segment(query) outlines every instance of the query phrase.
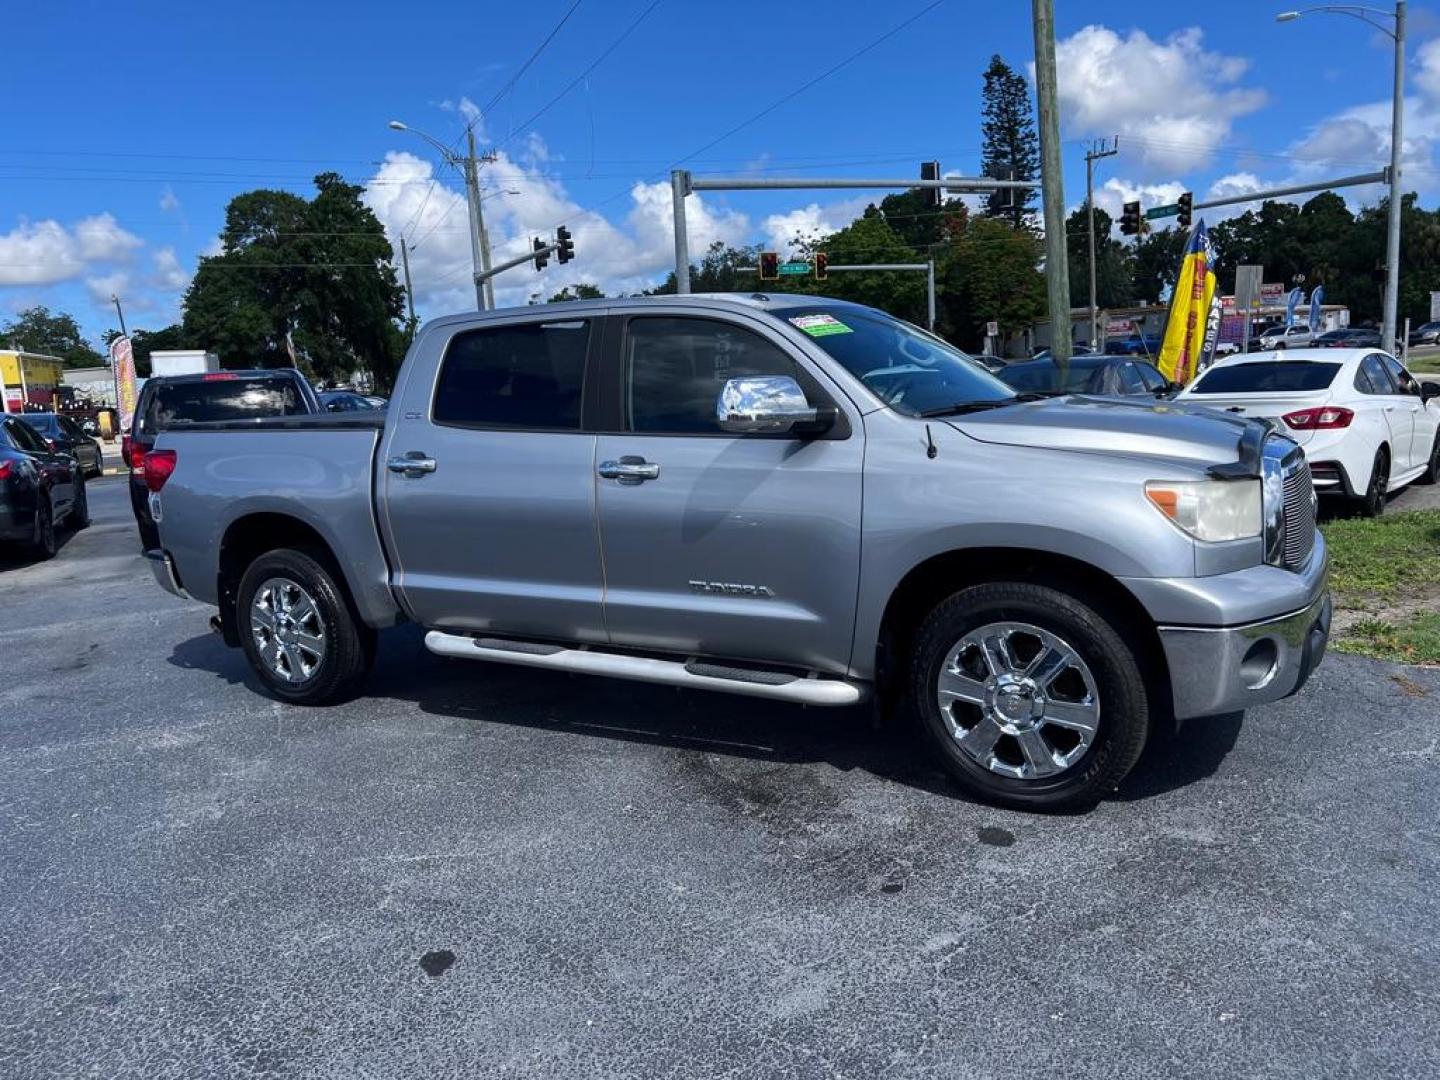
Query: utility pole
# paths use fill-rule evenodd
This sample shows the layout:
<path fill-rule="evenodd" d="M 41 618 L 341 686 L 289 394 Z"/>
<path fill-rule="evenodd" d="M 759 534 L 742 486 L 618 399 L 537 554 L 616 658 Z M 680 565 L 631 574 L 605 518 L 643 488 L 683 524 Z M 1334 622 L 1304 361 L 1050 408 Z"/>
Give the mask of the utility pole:
<path fill-rule="evenodd" d="M 478 160 L 473 127 L 466 127 L 468 153 L 464 163 L 464 169 L 471 226 L 472 264 L 475 268 L 477 306 L 480 311 L 492 310 L 494 306 L 493 288 L 489 275 L 491 264 L 489 242 L 483 220 L 483 211 L 478 179 L 478 166 L 481 161 L 488 163 L 495 161 L 494 155 L 488 154 Z M 486 276 L 481 276 L 482 270 Z"/>
<path fill-rule="evenodd" d="M 1107 149 L 1105 139 L 1094 143 L 1086 154 L 1087 176 L 1087 201 L 1089 256 L 1089 296 L 1090 346 L 1094 349 L 1099 338 L 1097 298 L 1096 247 L 1094 192 L 1094 161 L 1118 154 L 1118 135 L 1113 141 L 1113 145 Z"/>
<path fill-rule="evenodd" d="M 1397 0 L 1394 17 L 1395 62 L 1392 108 L 1391 155 L 1389 171 L 1389 199 L 1387 225 L 1386 293 L 1382 328 L 1382 348 L 1393 355 L 1398 351 L 1396 342 L 1402 203 L 1403 199 L 1400 181 L 1403 133 L 1404 54 L 1406 34 L 1406 0 Z"/>
<path fill-rule="evenodd" d="M 402 235 L 401 240 L 401 252 L 410 327 L 413 335 L 415 324 L 415 315 L 413 291 L 408 254 L 407 240 Z"/>
<path fill-rule="evenodd" d="M 1043 213 L 1045 232 L 1047 292 L 1052 334 L 1051 350 L 1062 380 L 1068 372 L 1068 363 L 1072 353 L 1067 255 L 1065 239 L 1064 205 L 1055 56 L 1053 0 L 1032 0 L 1041 160 Z"/>

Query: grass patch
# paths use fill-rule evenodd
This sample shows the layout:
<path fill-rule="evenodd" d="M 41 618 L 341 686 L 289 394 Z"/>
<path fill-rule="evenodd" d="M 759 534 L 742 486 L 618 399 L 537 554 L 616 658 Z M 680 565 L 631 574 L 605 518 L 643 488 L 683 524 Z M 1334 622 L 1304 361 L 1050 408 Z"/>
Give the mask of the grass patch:
<path fill-rule="evenodd" d="M 1345 607 L 1363 606 L 1366 600 L 1392 601 L 1418 598 L 1440 583 L 1440 510 L 1420 510 L 1368 519 L 1358 518 L 1335 520 L 1321 524 L 1331 555 L 1331 583 L 1338 602 Z"/>
<path fill-rule="evenodd" d="M 1406 363 L 1406 367 L 1415 375 L 1431 375 L 1440 374 L 1440 354 L 1412 359 Z"/>
<path fill-rule="evenodd" d="M 1424 510 L 1383 516 L 1377 519 L 1343 519 L 1321 524 L 1331 553 L 1331 584 L 1337 610 L 1335 648 L 1390 661 L 1415 664 L 1440 664 L 1440 510 Z"/>
<path fill-rule="evenodd" d="M 1440 612 L 1423 612 L 1401 619 L 1395 623 L 1384 619 L 1370 618 L 1361 619 L 1344 631 L 1335 646 L 1345 651 L 1387 660 L 1413 664 L 1440 664 Z"/>

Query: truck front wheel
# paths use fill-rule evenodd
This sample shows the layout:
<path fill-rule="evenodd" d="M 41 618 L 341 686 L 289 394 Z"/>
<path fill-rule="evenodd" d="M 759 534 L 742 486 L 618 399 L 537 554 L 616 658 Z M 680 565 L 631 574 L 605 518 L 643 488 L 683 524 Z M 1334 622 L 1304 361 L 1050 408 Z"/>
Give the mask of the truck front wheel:
<path fill-rule="evenodd" d="M 1023 810 L 1070 810 L 1087 808 L 1117 786 L 1137 761 L 1146 743 L 1149 721 L 1145 680 L 1133 648 L 1102 613 L 1075 595 L 1047 586 L 1016 582 L 993 582 L 961 589 L 934 608 L 920 625 L 914 650 L 910 699 L 925 733 L 938 751 L 948 772 L 969 794 L 989 802 Z"/>
<path fill-rule="evenodd" d="M 293 704 L 312 705 L 328 704 L 354 695 L 369 666 L 368 629 L 357 621 L 332 571 L 312 553 L 295 549 L 278 549 L 257 557 L 243 574 L 238 590 L 236 615 L 242 647 L 254 671 L 273 696 Z"/>

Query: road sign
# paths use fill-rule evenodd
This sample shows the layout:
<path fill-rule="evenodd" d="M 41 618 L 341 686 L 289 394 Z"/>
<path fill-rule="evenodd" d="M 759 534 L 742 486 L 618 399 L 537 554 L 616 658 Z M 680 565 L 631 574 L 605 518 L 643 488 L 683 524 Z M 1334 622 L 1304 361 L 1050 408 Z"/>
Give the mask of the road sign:
<path fill-rule="evenodd" d="M 778 269 L 778 273 L 783 276 L 792 275 L 808 275 L 811 271 L 811 266 L 809 262 L 795 261 L 790 261 L 781 264 Z"/>
<path fill-rule="evenodd" d="M 1286 290 L 1284 283 L 1262 283 L 1260 287 L 1260 297 L 1262 306 L 1277 306 L 1282 304 Z"/>
<path fill-rule="evenodd" d="M 1440 321 L 1440 292 L 1431 291 L 1430 296 L 1430 321 Z"/>
<path fill-rule="evenodd" d="M 1145 211 L 1145 219 L 1150 220 L 1179 215 L 1180 207 L 1178 203 L 1170 204 L 1153 207 Z"/>
<path fill-rule="evenodd" d="M 986 324 L 986 335 L 993 338 L 999 334 L 999 326 L 997 321 L 988 321 Z"/>

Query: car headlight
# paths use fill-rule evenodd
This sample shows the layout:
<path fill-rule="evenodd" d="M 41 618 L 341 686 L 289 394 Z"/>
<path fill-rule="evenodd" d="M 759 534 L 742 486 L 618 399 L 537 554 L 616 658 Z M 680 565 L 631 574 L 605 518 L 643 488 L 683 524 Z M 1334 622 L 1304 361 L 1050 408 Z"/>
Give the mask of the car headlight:
<path fill-rule="evenodd" d="M 1153 481 L 1145 484 L 1145 493 L 1151 504 L 1177 526 L 1195 539 L 1214 542 L 1259 537 L 1262 531 L 1262 496 L 1260 480 L 1202 480 L 1198 481 Z"/>

